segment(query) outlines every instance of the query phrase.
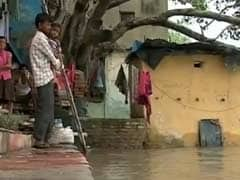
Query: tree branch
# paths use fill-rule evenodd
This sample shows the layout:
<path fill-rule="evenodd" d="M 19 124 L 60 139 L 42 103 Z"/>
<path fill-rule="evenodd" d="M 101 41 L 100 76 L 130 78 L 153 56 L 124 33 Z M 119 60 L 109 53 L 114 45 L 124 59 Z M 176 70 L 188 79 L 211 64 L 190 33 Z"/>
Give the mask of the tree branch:
<path fill-rule="evenodd" d="M 233 49 L 237 49 L 236 47 L 214 40 L 216 39 L 211 39 L 206 37 L 199 33 L 195 32 L 188 28 L 182 25 L 177 24 L 166 19 L 166 17 L 162 16 L 158 17 L 140 18 L 132 19 L 134 20 L 119 23 L 113 30 L 112 33 L 112 37 L 113 37 L 111 41 L 112 43 L 116 41 L 120 38 L 128 31 L 141 26 L 151 25 L 154 26 L 159 26 L 174 30 L 181 33 L 185 35 L 201 42 L 211 43 L 213 46 L 224 47 L 229 47 Z"/>
<path fill-rule="evenodd" d="M 219 15 L 221 15 L 225 13 L 225 11 L 227 11 L 229 9 L 234 7 L 236 5 L 234 4 L 235 5 L 230 5 L 225 7 L 220 11 Z M 206 24 L 203 28 L 205 29 L 210 26 L 210 25 L 216 21 L 214 18 L 213 20 Z"/>
<path fill-rule="evenodd" d="M 183 4 L 192 3 L 192 0 L 176 0 L 179 2 Z"/>
<path fill-rule="evenodd" d="M 222 34 L 231 27 L 233 26 L 231 25 L 230 25 L 226 27 L 213 39 L 216 40 L 220 37 L 221 37 Z"/>
<path fill-rule="evenodd" d="M 216 19 L 217 21 L 221 21 L 229 23 L 235 25 L 239 25 L 240 23 L 240 18 L 233 17 L 225 15 L 219 15 L 218 13 L 207 11 L 202 11 L 194 9 L 190 8 L 192 9 L 179 9 L 169 10 L 161 14 L 157 17 L 155 17 L 135 18 L 127 21 L 120 22 L 113 30 L 113 36 L 112 41 L 115 41 L 119 39 L 123 34 L 132 29 L 142 26 L 150 25 L 155 26 L 161 26 L 166 27 L 166 23 L 168 26 L 168 18 L 175 16 L 189 16 L 205 18 Z M 173 29 L 177 27 L 178 29 L 177 31 L 181 32 L 182 27 L 185 31 L 186 35 L 195 39 L 200 41 L 204 41 L 206 40 L 204 36 L 198 33 L 188 33 L 191 32 L 189 31 L 194 32 L 189 29 L 188 28 L 187 35 L 186 32 L 186 27 L 180 25 L 174 24 L 174 28 L 172 23 L 170 28 L 173 28 Z"/>
<path fill-rule="evenodd" d="M 112 0 L 109 5 L 108 9 L 114 8 L 119 6 L 120 5 L 129 1 L 131 0 Z"/>
<path fill-rule="evenodd" d="M 200 25 L 202 24 L 199 24 L 199 29 L 200 27 L 201 33 L 204 37 L 205 36 L 204 29 L 205 28 Z"/>
<path fill-rule="evenodd" d="M 179 25 L 169 21 L 168 21 L 164 23 L 163 27 L 164 27 L 174 30 L 183 34 L 187 36 L 197 40 L 201 42 L 211 43 L 211 45 L 218 47 L 224 47 L 237 50 L 238 52 L 239 50 L 240 49 L 236 47 L 228 44 L 223 43 L 219 41 L 216 41 L 216 39 L 211 39 L 204 36 L 185 27 L 181 25 Z"/>
<path fill-rule="evenodd" d="M 183 16 L 198 17 L 202 18 L 215 19 L 215 20 L 224 22 L 229 23 L 235 25 L 240 25 L 240 18 L 230 16 L 217 13 L 209 11 L 205 11 L 197 10 L 192 8 L 188 8 L 186 9 L 179 9 L 169 10 L 164 13 L 163 13 L 159 16 L 164 16 L 165 19 L 175 16 Z"/>
<path fill-rule="evenodd" d="M 97 0 L 96 3 L 92 5 L 94 8 L 94 10 L 92 11 L 90 16 L 88 17 L 91 19 L 101 19 L 101 18 L 105 13 L 108 7 L 111 0 Z M 92 1 L 95 2 L 95 0 Z"/>
<path fill-rule="evenodd" d="M 196 40 L 203 42 L 208 42 L 212 41 L 212 40 L 208 38 L 201 34 L 191 30 L 184 26 L 176 24 L 176 23 L 170 21 L 167 21 L 163 22 L 161 26 L 167 28 L 174 30 L 183 34 Z"/>
<path fill-rule="evenodd" d="M 112 33 L 112 42 L 114 42 L 118 40 L 120 38 L 128 31 L 136 28 L 141 26 L 145 26 L 149 25 L 154 26 L 160 26 L 164 27 L 169 28 L 182 33 L 190 37 L 199 41 L 206 41 L 210 40 L 208 39 L 204 36 L 189 29 L 181 25 L 178 25 L 174 23 L 169 21 L 165 18 L 161 16 L 159 17 L 155 17 L 141 18 L 137 18 L 130 21 L 127 21 L 119 23 L 113 30 Z"/>
<path fill-rule="evenodd" d="M 103 16 L 108 8 L 109 4 L 111 0 L 89 0 L 88 3 L 88 8 L 87 8 L 84 16 L 85 18 L 80 21 L 79 20 L 78 29 L 75 37 L 74 46 L 73 45 L 71 49 L 73 49 L 75 53 L 75 59 L 77 58 L 79 50 L 81 49 L 83 45 L 89 44 L 89 46 L 92 46 L 92 44 L 88 42 L 91 34 L 95 33 L 94 25 L 96 25 L 97 23 L 98 28 L 100 28 L 98 24 L 97 22 L 101 21 L 102 16 Z"/>
<path fill-rule="evenodd" d="M 94 21 L 99 20 L 100 20 L 102 16 L 103 16 L 105 12 L 108 7 L 110 0 L 100 0 L 94 1 L 96 0 L 93 0 L 89 1 L 89 6 L 86 12 L 85 18 L 85 22 L 79 26 L 77 35 L 78 35 L 76 39 L 79 44 L 79 42 L 81 43 L 84 41 L 84 37 L 88 37 L 87 36 L 91 30 L 92 30 Z M 78 45 L 79 47 L 80 45 L 80 44 Z"/>

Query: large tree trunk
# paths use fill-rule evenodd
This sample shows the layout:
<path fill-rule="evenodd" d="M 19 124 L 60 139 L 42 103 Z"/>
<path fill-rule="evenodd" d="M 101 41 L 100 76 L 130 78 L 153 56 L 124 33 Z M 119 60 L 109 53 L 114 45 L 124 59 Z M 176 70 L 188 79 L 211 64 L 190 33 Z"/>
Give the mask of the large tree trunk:
<path fill-rule="evenodd" d="M 229 48 L 235 48 L 233 47 L 217 41 L 214 39 L 210 39 L 205 36 L 190 29 L 189 28 L 171 21 L 169 18 L 176 16 L 180 16 L 201 18 L 205 18 L 228 23 L 234 26 L 239 26 L 240 20 L 238 17 L 229 16 L 224 14 L 208 11 L 204 11 L 193 9 L 176 9 L 167 11 L 159 14 L 159 16 L 153 17 L 132 18 L 121 22 L 114 28 L 110 31 L 101 29 L 102 22 L 101 19 L 108 9 L 121 5 L 121 4 L 130 0 L 57 0 L 46 0 L 50 13 L 55 19 L 57 21 L 63 24 L 63 48 L 67 61 L 75 61 L 79 69 L 85 69 L 86 63 L 90 60 L 94 50 L 99 44 L 103 44 L 104 46 L 97 49 L 106 49 L 108 48 L 128 31 L 141 26 L 151 25 L 152 26 L 160 26 L 177 31 L 199 41 L 210 43 L 214 46 L 225 46 Z"/>
<path fill-rule="evenodd" d="M 110 2 L 110 0 L 71 0 L 71 2 L 62 0 L 48 0 L 47 3 L 49 10 L 51 16 L 54 17 L 57 22 L 63 24 L 62 37 L 62 43 L 65 56 L 67 61 L 75 61 L 78 68 L 84 70 L 86 64 L 91 57 L 91 54 L 93 54 L 94 47 L 98 45 L 99 42 L 110 40 L 111 36 L 111 32 L 107 30 L 101 30 L 102 23 L 101 18 L 105 13 L 107 9 L 116 6 L 121 3 L 128 1 L 128 0 L 120 0 Z"/>

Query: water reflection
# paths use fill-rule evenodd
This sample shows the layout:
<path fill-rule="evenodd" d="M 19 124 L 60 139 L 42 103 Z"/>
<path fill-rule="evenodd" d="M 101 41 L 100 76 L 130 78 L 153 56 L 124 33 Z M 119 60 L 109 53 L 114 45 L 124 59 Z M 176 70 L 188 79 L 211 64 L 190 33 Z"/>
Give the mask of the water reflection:
<path fill-rule="evenodd" d="M 202 149 L 198 151 L 198 160 L 200 173 L 203 179 L 204 178 L 221 180 L 223 179 L 222 174 L 223 176 L 222 172 L 224 171 L 224 149 L 222 148 L 211 148 L 209 149 Z"/>
<path fill-rule="evenodd" d="M 157 150 L 120 151 L 111 151 L 95 150 L 90 153 L 89 158 L 90 162 L 94 168 L 94 172 L 95 180 L 167 180 L 208 180 L 238 180 L 240 177 L 239 159 L 240 161 L 240 148 L 211 148 L 209 149 L 179 149 Z"/>

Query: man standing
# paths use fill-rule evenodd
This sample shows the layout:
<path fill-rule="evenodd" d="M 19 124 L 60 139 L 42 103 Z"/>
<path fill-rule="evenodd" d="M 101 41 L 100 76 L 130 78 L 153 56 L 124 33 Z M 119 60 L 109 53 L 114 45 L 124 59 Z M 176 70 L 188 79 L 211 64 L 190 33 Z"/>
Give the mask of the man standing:
<path fill-rule="evenodd" d="M 43 13 L 36 15 L 35 23 L 37 31 L 32 41 L 30 49 L 30 56 L 32 72 L 35 86 L 37 89 L 37 108 L 35 121 L 34 128 L 35 148 L 46 148 L 49 146 L 47 143 L 48 134 L 54 121 L 54 86 L 53 82 L 54 76 L 53 72 L 51 68 L 53 67 L 58 71 L 61 67 L 60 60 L 55 57 L 53 52 L 49 44 L 48 35 L 51 29 L 51 19 L 48 14 Z"/>

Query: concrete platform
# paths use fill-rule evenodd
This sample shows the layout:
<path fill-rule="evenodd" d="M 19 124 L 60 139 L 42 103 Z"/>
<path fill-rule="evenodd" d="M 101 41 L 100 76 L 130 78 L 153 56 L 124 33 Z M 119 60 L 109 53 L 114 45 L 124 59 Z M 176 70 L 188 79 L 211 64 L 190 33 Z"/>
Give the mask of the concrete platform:
<path fill-rule="evenodd" d="M 13 131 L 8 130 L 1 128 L 0 129 L 0 154 L 9 153 L 7 152 L 17 151 L 22 149 L 31 148 L 32 146 L 32 136 L 30 135 L 26 135 Z"/>
<path fill-rule="evenodd" d="M 86 159 L 79 151 L 71 149 L 53 148 L 54 149 L 40 150 L 34 149 L 26 150 L 19 152 L 9 154 L 1 157 L 0 162 L 0 174 L 1 180 L 58 180 L 93 180 L 91 169 Z"/>

